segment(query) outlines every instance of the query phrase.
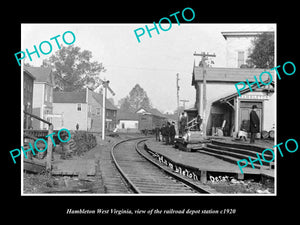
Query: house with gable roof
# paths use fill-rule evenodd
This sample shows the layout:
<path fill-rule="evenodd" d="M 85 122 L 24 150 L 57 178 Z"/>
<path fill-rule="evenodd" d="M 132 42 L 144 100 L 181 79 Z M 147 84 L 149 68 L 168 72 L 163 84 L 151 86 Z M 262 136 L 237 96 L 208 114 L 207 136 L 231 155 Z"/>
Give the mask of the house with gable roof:
<path fill-rule="evenodd" d="M 53 99 L 53 113 L 57 115 L 61 115 L 61 119 L 57 119 L 53 118 L 53 124 L 55 130 L 60 129 L 63 127 L 71 130 L 75 130 L 78 123 L 80 131 L 81 130 L 96 132 L 101 132 L 102 128 L 102 95 L 94 92 L 88 88 L 84 89 L 86 90 L 75 92 L 54 92 Z M 111 131 L 115 129 L 116 125 L 116 115 L 117 109 L 110 101 L 106 99 L 106 119 L 105 126 L 106 130 Z"/>

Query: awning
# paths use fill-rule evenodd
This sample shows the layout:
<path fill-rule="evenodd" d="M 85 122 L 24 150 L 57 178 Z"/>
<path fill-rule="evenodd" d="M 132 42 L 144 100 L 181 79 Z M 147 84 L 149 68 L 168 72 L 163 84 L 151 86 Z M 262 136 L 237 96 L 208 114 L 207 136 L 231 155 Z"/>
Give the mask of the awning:
<path fill-rule="evenodd" d="M 199 111 L 195 108 L 192 108 L 188 109 L 184 109 L 185 112 L 192 112 Z"/>
<path fill-rule="evenodd" d="M 213 102 L 213 104 L 216 103 L 227 103 L 237 97 L 239 97 L 239 95 L 237 91 L 234 93 L 221 98 Z M 274 92 L 274 82 L 271 83 L 272 87 L 272 88 L 264 86 L 261 86 L 259 89 L 257 86 L 257 84 L 252 85 L 251 88 L 253 91 L 258 90 L 256 89 L 263 91 Z M 250 92 L 250 88 L 249 87 L 240 91 L 241 96 L 243 96 L 243 94 Z M 268 86 L 270 86 L 269 84 Z"/>

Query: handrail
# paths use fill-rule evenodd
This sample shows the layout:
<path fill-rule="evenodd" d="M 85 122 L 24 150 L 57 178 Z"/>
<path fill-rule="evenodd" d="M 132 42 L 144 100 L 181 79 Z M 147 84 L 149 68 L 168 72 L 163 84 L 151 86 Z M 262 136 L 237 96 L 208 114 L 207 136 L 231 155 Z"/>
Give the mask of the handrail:
<path fill-rule="evenodd" d="M 190 123 L 194 123 L 192 122 L 196 121 L 197 117 L 195 117 L 195 118 L 188 122 L 187 125 Z"/>
<path fill-rule="evenodd" d="M 188 129 L 188 130 L 193 127 L 199 124 L 197 123 L 194 124 L 186 128 Z"/>
<path fill-rule="evenodd" d="M 193 127 L 197 126 L 198 125 L 197 118 L 196 116 L 195 118 L 190 121 L 187 123 L 187 129 L 189 130 Z M 188 124 L 189 124 L 192 123 L 191 127 L 190 125 L 189 127 Z"/>
<path fill-rule="evenodd" d="M 23 112 L 28 115 L 36 119 L 48 124 L 48 125 L 52 125 L 52 123 L 37 116 L 28 112 L 27 112 L 24 110 Z"/>

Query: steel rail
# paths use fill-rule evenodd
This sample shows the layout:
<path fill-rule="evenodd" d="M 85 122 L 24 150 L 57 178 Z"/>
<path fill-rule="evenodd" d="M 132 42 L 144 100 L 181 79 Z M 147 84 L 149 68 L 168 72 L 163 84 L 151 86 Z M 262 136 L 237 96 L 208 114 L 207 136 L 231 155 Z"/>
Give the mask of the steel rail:
<path fill-rule="evenodd" d="M 121 167 L 117 161 L 114 151 L 116 147 L 123 143 L 127 142 L 141 139 L 142 140 L 136 142 L 135 145 L 135 151 L 152 165 L 153 165 L 159 169 L 166 174 L 166 176 L 172 177 L 174 179 L 181 183 L 182 183 L 198 193 L 206 193 L 210 194 L 209 190 L 206 189 L 191 182 L 186 178 L 183 177 L 179 175 L 174 172 L 169 171 L 164 168 L 148 156 L 147 156 L 143 153 L 141 151 L 138 146 L 141 143 L 148 139 L 144 137 L 140 137 L 138 138 L 132 138 L 124 140 L 121 141 L 115 144 L 111 149 L 111 156 L 114 163 L 117 169 L 130 187 L 134 193 L 140 194 L 143 193 L 134 183 L 129 177 L 126 173 Z"/>
<path fill-rule="evenodd" d="M 160 169 L 168 175 L 178 180 L 195 190 L 200 193 L 204 193 L 211 194 L 211 192 L 207 190 L 206 189 L 206 188 L 201 187 L 191 182 L 186 178 L 175 173 L 165 169 L 163 166 L 156 162 L 148 156 L 141 152 L 139 148 L 138 149 L 138 144 L 144 141 L 144 140 L 141 141 L 136 143 L 136 151 L 147 160 Z"/>
<path fill-rule="evenodd" d="M 112 146 L 111 151 L 111 156 L 113 160 L 113 162 L 120 173 L 125 180 L 128 184 L 134 193 L 140 194 L 141 192 L 133 183 L 128 177 L 124 171 L 122 169 L 119 164 L 118 164 L 114 154 L 114 149 L 119 145 L 125 142 L 141 139 L 141 138 L 145 139 L 145 137 L 140 137 L 136 138 L 131 138 L 118 142 Z"/>

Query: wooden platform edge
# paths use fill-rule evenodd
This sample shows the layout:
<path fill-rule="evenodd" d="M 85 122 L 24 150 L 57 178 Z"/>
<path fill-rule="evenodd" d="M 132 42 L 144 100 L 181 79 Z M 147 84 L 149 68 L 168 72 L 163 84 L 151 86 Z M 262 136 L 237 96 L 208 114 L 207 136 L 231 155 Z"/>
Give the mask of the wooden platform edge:
<path fill-rule="evenodd" d="M 44 162 L 44 163 L 28 159 L 24 159 L 24 163 L 23 166 L 24 164 L 23 170 L 27 172 L 36 173 L 42 173 L 46 171 L 46 162 Z"/>

